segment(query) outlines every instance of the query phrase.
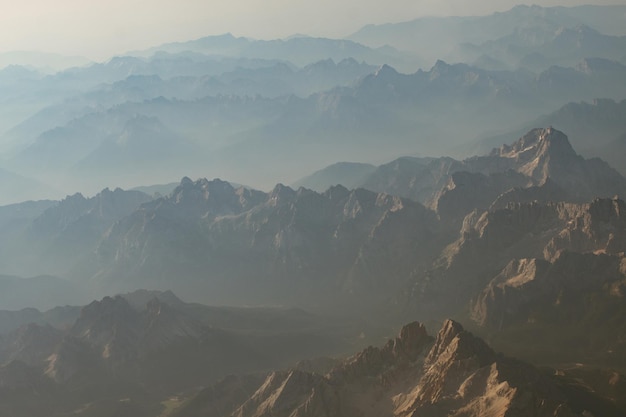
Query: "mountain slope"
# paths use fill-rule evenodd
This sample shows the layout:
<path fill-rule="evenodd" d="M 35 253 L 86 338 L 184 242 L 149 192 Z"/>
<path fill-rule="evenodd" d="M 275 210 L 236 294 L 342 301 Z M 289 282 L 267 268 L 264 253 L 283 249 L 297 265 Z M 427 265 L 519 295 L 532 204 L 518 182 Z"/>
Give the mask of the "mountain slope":
<path fill-rule="evenodd" d="M 403 75 L 386 65 L 349 86 L 337 87 L 305 97 L 292 96 L 274 97 L 221 95 L 183 98 L 150 96 L 150 87 L 163 83 L 150 77 L 127 80 L 128 98 L 123 95 L 109 103 L 95 108 L 92 98 L 70 102 L 53 111 L 58 121 L 35 136 L 22 137 L 19 142 L 29 146 L 8 157 L 7 167 L 20 174 L 54 182 L 60 186 L 84 189 L 102 188 L 115 180 L 117 186 L 137 186 L 143 170 L 129 168 L 129 162 L 139 160 L 137 155 L 149 154 L 157 160 L 150 168 L 151 174 L 169 176 L 158 181 L 168 182 L 183 175 L 228 177 L 239 182 L 266 189 L 280 181 L 292 181 L 322 165 L 344 160 L 381 161 L 414 154 L 418 149 L 422 155 L 437 155 L 489 131 L 503 131 L 521 120 L 533 120 L 568 101 L 591 100 L 597 97 L 623 98 L 626 73 L 622 65 L 607 66 L 587 60 L 587 64 L 576 68 L 553 67 L 538 75 L 525 71 L 490 71 L 464 64 L 451 65 L 439 60 L 432 68 Z M 305 79 L 315 83 L 316 73 L 326 71 L 316 66 L 302 70 Z M 41 122 L 35 118 L 21 127 L 24 132 L 36 131 Z M 109 165 L 125 166 L 118 177 L 108 178 L 112 173 Z M 147 96 L 132 96 L 137 89 L 148 91 Z M 329 72 L 340 72 L 340 65 L 329 65 Z M 72 175 L 87 170 L 99 176 Z M 159 153 L 157 143 L 171 151 Z M 185 88 L 171 87 L 183 95 Z M 83 171 L 72 170 L 80 162 Z M 196 81 L 188 80 L 197 93 Z M 174 154 L 188 163 L 180 164 Z M 95 178 L 102 179 L 98 186 Z"/>
<path fill-rule="evenodd" d="M 472 305 L 472 317 L 481 327 L 481 331 L 488 334 L 493 343 L 528 360 L 556 363 L 584 363 L 591 366 L 610 366 L 615 369 L 626 369 L 626 364 L 623 360 L 625 348 L 623 340 L 626 329 L 621 319 L 624 313 L 623 290 L 626 281 L 623 256 L 587 253 L 561 252 L 555 260 L 533 259 L 513 259 L 485 288 Z M 538 338 L 544 342 L 539 346 L 524 342 Z M 579 340 L 575 347 L 571 345 L 571 340 Z"/>
<path fill-rule="evenodd" d="M 322 192 L 335 185 L 340 184 L 349 189 L 357 188 L 362 184 L 364 179 L 375 170 L 375 166 L 370 164 L 341 162 L 329 166 L 297 181 L 292 186 L 295 188 L 304 187 L 318 192 Z"/>
<path fill-rule="evenodd" d="M 460 220 L 473 209 L 484 210 L 494 205 L 504 207 L 509 202 L 538 201 L 563 201 L 584 202 L 599 196 L 610 197 L 626 193 L 626 180 L 617 172 L 602 161 L 595 158 L 586 160 L 577 154 L 563 133 L 553 128 L 531 129 L 510 145 L 503 145 L 486 155 L 467 158 L 461 161 L 450 158 L 416 158 L 404 157 L 379 166 L 366 176 L 362 176 L 355 185 L 378 192 L 384 192 L 419 201 L 432 208 L 443 218 Z M 349 175 L 359 177 L 359 170 L 352 170 L 347 174 L 336 175 L 330 166 L 315 175 L 319 178 L 324 178 L 323 184 L 338 182 Z"/>
<path fill-rule="evenodd" d="M 273 416 L 308 416 L 312 417 L 347 416 L 413 416 L 417 415 L 478 416 L 502 416 L 510 414 L 548 416 L 581 416 L 591 412 L 617 416 L 621 412 L 610 402 L 586 390 L 587 401 L 575 401 L 576 397 L 559 379 L 544 374 L 532 366 L 497 354 L 480 339 L 465 331 L 460 324 L 448 319 L 443 325 L 434 342 L 419 322 L 404 326 L 399 336 L 380 348 L 371 347 L 342 362 L 325 376 L 294 370 L 273 372 L 262 382 L 250 383 L 258 388 L 241 403 L 242 395 L 229 398 L 241 404 L 232 408 L 232 403 L 224 404 L 209 394 L 228 385 L 223 383 L 202 393 L 191 402 L 174 411 L 172 415 L 178 417 L 202 415 L 209 417 L 226 416 L 250 417 Z"/>
<path fill-rule="evenodd" d="M 150 55 L 158 51 L 173 53 L 191 51 L 207 55 L 213 55 L 229 57 L 245 57 L 251 59 L 273 59 L 289 61 L 299 66 L 303 66 L 329 58 L 338 61 L 347 58 L 352 58 L 358 61 L 364 61 L 374 65 L 380 65 L 387 63 L 409 67 L 416 67 L 416 57 L 400 53 L 392 48 L 371 48 L 351 41 L 338 39 L 316 38 L 303 36 L 286 39 L 267 40 L 258 40 L 234 36 L 228 33 L 217 36 L 210 36 L 190 41 L 165 44 L 144 51 L 136 52 L 137 54 Z"/>
<path fill-rule="evenodd" d="M 547 115 L 543 116 L 516 129 L 499 135 L 488 137 L 458 149 L 458 153 L 482 154 L 487 153 L 492 149 L 508 142 L 511 137 L 520 137 L 530 130 L 535 126 L 552 126 L 567 133 L 573 146 L 585 157 L 597 156 L 607 161 L 619 171 L 623 171 L 621 153 L 613 154 L 618 149 L 610 149 L 611 144 L 617 142 L 618 137 L 626 133 L 626 101 L 616 101 L 612 99 L 596 99 L 588 102 L 572 102 Z"/>
<path fill-rule="evenodd" d="M 582 60 L 590 57 L 611 60 L 620 60 L 626 43 L 626 36 L 607 36 L 583 24 L 579 24 L 572 27 L 554 26 L 525 28 L 517 29 L 511 34 L 484 43 L 480 45 L 463 45 L 461 49 L 467 62 L 473 62 L 479 57 L 488 57 L 498 63 L 507 63 L 512 68 L 523 67 L 539 72 L 556 65 L 567 67 L 572 67 Z"/>
<path fill-rule="evenodd" d="M 300 311 L 272 308 L 255 309 L 214 307 L 185 303 L 170 292 L 143 291 L 107 298 L 83 306 L 78 313 L 75 308 L 60 314 L 51 311 L 41 314 L 25 311 L 13 316 L 16 321 L 30 318 L 42 324 L 30 322 L 0 336 L 0 395 L 4 396 L 0 409 L 16 417 L 57 415 L 90 417 L 102 415 L 155 416 L 162 411 L 162 402 L 174 395 L 187 395 L 229 374 L 265 371 L 289 365 L 299 359 L 319 355 L 334 355 L 344 352 L 352 343 L 361 344 L 351 322 L 314 315 Z M 64 323 L 45 324 L 55 316 L 65 315 Z M 0 317 L 8 319 L 8 312 L 1 312 Z M 67 324 L 68 316 L 73 316 L 73 323 Z"/>
<path fill-rule="evenodd" d="M 3 195 L 0 199 L 0 204 L 4 205 L 11 204 L 16 204 L 27 200 L 38 199 L 53 198 L 58 195 L 58 191 L 51 186 L 44 183 L 15 173 L 4 169 L 0 168 L 0 195 Z"/>
<path fill-rule="evenodd" d="M 375 47 L 385 45 L 390 45 L 400 50 L 417 51 L 428 62 L 433 62 L 437 59 L 445 59 L 458 62 L 463 60 L 464 55 L 459 50 L 459 45 L 468 43 L 480 44 L 510 35 L 517 32 L 540 33 L 562 27 L 567 28 L 574 28 L 581 25 L 587 25 L 603 33 L 614 35 L 626 35 L 624 29 L 624 6 L 543 7 L 536 5 L 531 6 L 519 5 L 509 10 L 484 16 L 452 17 L 425 17 L 400 23 L 366 26 L 348 37 L 351 40 Z M 433 40 L 437 40 L 437 48 L 432 48 Z"/>
<path fill-rule="evenodd" d="M 19 222 L 14 221 L 7 233 L 0 236 L 4 249 L 0 255 L 0 267 L 5 271 L 23 276 L 54 274 L 64 277 L 76 266 L 81 257 L 94 250 L 95 246 L 107 229 L 116 221 L 129 214 L 152 197 L 138 191 L 125 191 L 118 188 L 112 191 L 107 188 L 94 196 L 87 198 L 79 193 L 67 197 L 30 217 Z"/>
<path fill-rule="evenodd" d="M 614 356 L 609 352 L 621 349 L 623 298 L 620 291 L 623 274 L 621 263 L 626 242 L 622 199 L 597 199 L 585 204 L 559 203 L 518 203 L 480 213 L 476 211 L 466 216 L 458 239 L 446 248 L 428 271 L 415 274 L 410 298 L 405 301 L 408 311 L 414 311 L 425 317 L 439 317 L 452 314 L 472 318 L 483 327 L 481 331 L 500 347 L 506 348 L 525 359 L 553 365 L 562 364 L 565 359 L 554 346 L 563 347 L 577 338 L 588 338 L 590 345 L 580 342 L 580 349 L 571 349 L 571 356 L 577 363 L 592 363 L 603 366 L 623 367 L 620 354 Z M 544 346 L 530 345 L 541 334 L 551 341 Z"/>
<path fill-rule="evenodd" d="M 376 291 L 388 292 L 400 285 L 402 276 L 428 258 L 436 246 L 435 230 L 439 227 L 433 213 L 417 203 L 363 190 L 350 191 L 340 186 L 332 188 L 321 194 L 300 188 L 297 192 L 279 184 L 268 194 L 243 188 L 235 189 L 226 182 L 184 179 L 173 194 L 146 205 L 116 225 L 100 244 L 97 254 L 100 269 L 97 278 L 102 285 L 142 286 L 142 282 L 151 286 L 170 286 L 169 275 L 182 275 L 187 278 L 176 283 L 177 291 L 184 291 L 191 296 L 201 294 L 195 289 L 203 288 L 205 294 L 215 294 L 222 303 L 226 299 L 247 300 L 255 303 L 313 299 L 310 295 L 321 293 L 330 305 L 335 304 L 334 297 L 347 302 L 349 293 L 366 295 Z M 400 281 L 389 281 L 383 286 L 378 278 L 389 274 L 390 269 Z M 415 252 L 419 255 L 406 258 L 404 254 Z"/>

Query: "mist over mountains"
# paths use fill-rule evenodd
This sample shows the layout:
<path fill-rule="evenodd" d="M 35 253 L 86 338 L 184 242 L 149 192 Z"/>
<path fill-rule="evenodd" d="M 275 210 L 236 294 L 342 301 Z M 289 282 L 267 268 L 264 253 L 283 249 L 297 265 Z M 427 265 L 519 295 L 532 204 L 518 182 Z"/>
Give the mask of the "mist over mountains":
<path fill-rule="evenodd" d="M 26 67 L 10 66 L 0 72 L 0 83 L 8 88 L 1 107 L 6 111 L 0 126 L 1 169 L 44 184 L 57 199 L 80 190 L 92 195 L 105 187 L 128 187 L 176 181 L 182 177 L 221 177 L 267 190 L 279 182 L 292 182 L 321 166 L 345 160 L 377 164 L 402 156 L 439 156 L 453 153 L 461 158 L 491 149 L 468 149 L 463 145 L 520 127 L 513 136 L 519 136 L 534 127 L 552 124 L 545 118 L 568 103 L 591 102 L 598 99 L 624 100 L 624 40 L 618 35 L 619 7 L 548 8 L 520 6 L 504 13 L 474 18 L 435 18 L 364 29 L 351 37 L 354 41 L 301 37 L 264 42 L 228 34 L 163 45 L 117 57 L 106 62 L 45 74 Z M 431 62 L 415 60 L 415 52 L 428 50 L 417 42 L 408 50 L 393 39 L 436 39 L 440 45 L 451 44 L 458 53 L 446 53 L 440 46 Z M 610 147 L 600 155 L 586 152 L 592 146 L 577 142 L 577 132 L 555 123 L 556 127 L 569 133 L 580 150 L 590 156 L 616 155 Z M 5 204 L 38 197 L 37 192 L 14 198 L 5 198 Z M 137 155 L 151 147 L 164 149 L 142 159 Z M 119 164 L 115 175 L 106 167 Z M 611 133 L 615 141 L 625 132 Z M 376 44 L 374 38 L 395 48 Z M 608 127 L 598 129 L 601 136 Z M 622 165 L 616 157 L 611 163 Z"/>
<path fill-rule="evenodd" d="M 198 176 L 207 171 L 247 184 L 248 172 L 256 172 L 253 185 L 267 187 L 282 180 L 285 175 L 294 179 L 319 165 L 350 158 L 379 162 L 410 153 L 437 155 L 485 132 L 485 125 L 491 130 L 500 130 L 519 123 L 520 115 L 533 119 L 567 101 L 593 100 L 594 96 L 617 97 L 622 93 L 614 80 L 626 76 L 626 67 L 617 63 L 605 71 L 600 61 L 586 61 L 584 67 L 568 70 L 557 67 L 537 75 L 527 72 L 495 72 L 462 65 L 449 65 L 440 61 L 430 70 L 404 76 L 386 65 L 370 75 L 354 74 L 356 80 L 353 87 L 339 88 L 301 98 L 294 95 L 278 97 L 218 95 L 188 100 L 160 96 L 137 101 L 127 101 L 100 111 L 79 106 L 77 117 L 63 125 L 36 128 L 44 120 L 37 115 L 4 135 L 22 144 L 4 164 L 7 168 L 52 184 L 56 188 L 66 187 L 85 188 L 91 193 L 108 185 L 131 187 L 143 184 L 147 181 L 166 182 L 190 174 Z M 152 89 L 166 82 L 158 78 L 149 82 Z M 107 170 L 107 166 L 116 165 L 117 177 Z M 330 64 L 334 72 L 344 64 Z M 301 162 L 306 154 L 306 166 Z"/>
<path fill-rule="evenodd" d="M 610 216 L 621 216 L 621 210 L 598 217 L 609 226 L 593 226 L 592 231 L 572 232 L 577 240 L 554 237 L 570 229 L 564 225 L 604 204 L 623 204 L 616 196 L 626 193 L 626 179 L 603 161 L 578 156 L 563 133 L 549 128 L 533 130 L 512 144 L 493 150 L 490 154 L 458 161 L 451 158 L 401 159 L 370 170 L 354 191 L 337 184 L 320 193 L 302 187 L 296 190 L 280 184 L 269 193 L 232 185 L 219 179 L 193 181 L 186 177 L 170 195 L 153 198 L 138 191 L 106 190 L 92 198 L 75 195 L 21 217 L 21 223 L 14 223 L 15 211 L 7 211 L 5 223 L 12 225 L 4 241 L 3 269 L 19 275 L 32 276 L 48 273 L 70 278 L 79 288 L 87 285 L 94 296 L 141 288 L 172 289 L 188 298 L 207 303 L 249 304 L 253 303 L 299 305 L 315 311 L 384 311 L 390 315 L 408 313 L 397 305 L 411 287 L 421 288 L 427 298 L 464 296 L 456 306 L 466 305 L 489 282 L 485 279 L 498 273 L 513 256 L 554 258 L 561 250 L 621 253 L 622 223 L 611 224 Z M 496 256 L 480 239 L 491 227 L 491 217 L 505 221 L 486 235 L 492 240 L 501 233 L 505 243 L 495 244 L 499 251 L 514 243 L 510 251 Z M 431 315 L 458 313 L 457 309 L 431 311 L 432 306 L 418 302 L 409 311 L 426 309 L 421 313 Z M 517 216 L 519 211 L 531 211 L 529 222 L 510 228 L 507 216 Z M 516 241 L 549 223 L 550 229 L 518 248 Z M 477 275 L 467 281 L 469 289 L 456 283 L 456 274 L 466 277 Z"/>
<path fill-rule="evenodd" d="M 21 416 L 245 417 L 484 416 L 622 416 L 626 414 L 626 257 L 626 6 L 520 7 L 487 16 L 420 18 L 402 23 L 369 25 L 341 40 L 296 35 L 285 39 L 259 40 L 226 34 L 163 44 L 95 63 L 43 54 L 40 67 L 30 63 L 34 55 L 1 55 L 13 59 L 0 73 L 0 415 Z"/>
<path fill-rule="evenodd" d="M 465 17 L 425 17 L 397 24 L 369 25 L 349 36 L 351 40 L 374 46 L 390 45 L 400 50 L 413 51 L 431 62 L 440 59 L 472 63 L 476 61 L 509 68 L 519 66 L 538 69 L 551 60 L 570 59 L 574 56 L 585 57 L 595 56 L 602 57 L 609 44 L 598 41 L 601 37 L 606 41 L 618 43 L 623 41 L 624 6 L 541 7 L 537 5 L 530 6 L 520 5 L 508 11 L 485 16 Z M 623 54 L 614 50 L 621 59 Z M 432 42 L 433 38 L 437 40 L 436 47 Z"/>

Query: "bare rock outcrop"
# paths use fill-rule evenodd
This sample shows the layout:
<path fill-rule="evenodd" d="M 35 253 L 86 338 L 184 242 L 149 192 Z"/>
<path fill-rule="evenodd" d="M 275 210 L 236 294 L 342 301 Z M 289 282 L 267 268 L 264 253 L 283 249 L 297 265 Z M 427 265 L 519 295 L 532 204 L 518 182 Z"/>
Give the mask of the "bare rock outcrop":
<path fill-rule="evenodd" d="M 570 395 L 556 379 L 525 363 L 496 354 L 484 341 L 468 332 L 457 322 L 446 320 L 434 341 L 419 323 L 411 323 L 402 329 L 398 338 L 391 340 L 382 348 L 369 348 L 342 363 L 325 376 L 295 370 L 272 372 L 251 396 L 228 414 L 232 417 L 366 417 L 387 416 L 406 417 L 429 416 L 499 417 L 512 416 L 570 417 L 588 415 L 592 410 L 570 408 Z M 191 408 L 182 408 L 175 416 L 196 416 Z M 207 413 L 204 417 L 217 417 L 217 414 Z"/>
<path fill-rule="evenodd" d="M 537 258 L 513 260 L 490 282 L 471 304 L 471 317 L 497 343 L 505 342 L 513 348 L 515 354 L 531 360 L 538 351 L 543 359 L 559 363 L 570 361 L 605 366 L 624 366 L 626 327 L 622 323 L 622 318 L 626 311 L 624 300 L 626 284 L 626 261 L 623 254 L 585 253 L 562 251 L 554 259 L 548 260 Z M 542 340 L 539 345 L 532 340 Z M 574 339 L 577 343 L 572 345 Z"/>
<path fill-rule="evenodd" d="M 589 203 L 512 203 L 501 209 L 488 210 L 482 213 L 475 211 L 465 217 L 459 238 L 445 249 L 429 273 L 429 279 L 420 283 L 420 301 L 427 309 L 430 302 L 436 303 L 436 296 L 445 294 L 447 300 L 455 299 L 457 305 L 465 306 L 482 292 L 489 282 L 516 259 L 535 259 L 553 262 L 564 252 L 574 252 L 583 254 L 602 253 L 618 255 L 626 251 L 626 220 L 624 216 L 626 205 L 622 200 L 612 198 L 596 199 Z"/>

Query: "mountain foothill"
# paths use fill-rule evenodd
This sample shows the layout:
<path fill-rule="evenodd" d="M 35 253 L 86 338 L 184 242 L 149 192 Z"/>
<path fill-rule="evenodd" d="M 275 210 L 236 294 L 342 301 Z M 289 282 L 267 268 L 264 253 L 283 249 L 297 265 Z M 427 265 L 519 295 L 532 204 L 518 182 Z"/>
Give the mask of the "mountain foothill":
<path fill-rule="evenodd" d="M 204 417 L 625 416 L 626 412 L 626 39 L 626 6 L 520 7 L 486 16 L 421 18 L 400 23 L 366 26 L 342 40 L 299 35 L 279 40 L 258 40 L 226 34 L 161 45 L 90 64 L 50 54 L 0 54 L 0 62 L 15 61 L 0 72 L 0 178 L 0 415 L 16 417 Z M 38 58 L 48 69 L 32 65 Z"/>

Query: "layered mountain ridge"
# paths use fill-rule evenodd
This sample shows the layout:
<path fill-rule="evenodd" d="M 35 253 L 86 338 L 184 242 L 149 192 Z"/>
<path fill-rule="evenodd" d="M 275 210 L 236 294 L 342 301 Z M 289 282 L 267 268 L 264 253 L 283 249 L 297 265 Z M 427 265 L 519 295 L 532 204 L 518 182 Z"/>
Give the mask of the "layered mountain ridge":
<path fill-rule="evenodd" d="M 473 209 L 488 209 L 498 198 L 497 205 L 502 206 L 508 201 L 531 201 L 540 197 L 540 201 L 569 201 L 582 202 L 598 197 L 610 197 L 626 193 L 626 182 L 622 176 L 604 162 L 596 158 L 585 159 L 575 153 L 565 134 L 551 127 L 534 129 L 528 132 L 511 145 L 504 145 L 491 151 L 488 155 L 471 157 L 460 161 L 448 157 L 436 158 L 401 158 L 367 172 L 358 180 L 350 180 L 354 184 L 379 192 L 386 192 L 419 201 L 437 211 L 440 216 L 455 217 L 463 216 Z M 342 181 L 343 174 L 325 179 L 326 183 L 311 184 L 317 189 Z M 542 187 L 548 189 L 549 193 L 541 193 Z M 324 169 L 317 174 L 322 175 Z"/>
<path fill-rule="evenodd" d="M 304 290 L 317 292 L 334 288 L 367 293 L 377 287 L 375 276 L 391 268 L 408 271 L 427 258 L 427 254 L 432 252 L 432 237 L 436 235 L 437 222 L 434 213 L 415 202 L 364 190 L 348 190 L 340 185 L 320 194 L 302 188 L 296 191 L 279 184 L 269 193 L 234 188 L 224 181 L 190 180 L 185 178 L 171 196 L 155 200 L 115 225 L 101 243 L 97 252 L 106 282 L 126 276 L 138 282 L 149 277 L 151 285 L 159 285 L 159 280 L 185 270 L 189 280 L 194 279 L 197 284 L 220 285 L 222 297 L 228 294 L 229 284 L 245 299 L 241 284 L 258 300 L 268 292 L 283 291 L 288 298 Z M 422 254 L 407 261 L 402 256 L 408 249 L 407 245 L 424 248 Z M 177 246 L 163 247 L 164 241 L 155 238 L 165 232 Z M 385 261 L 378 249 L 391 244 L 398 250 L 395 254 L 388 247 L 385 254 L 392 255 Z M 373 255 L 385 263 L 374 262 Z M 162 255 L 154 256 L 157 249 Z"/>
<path fill-rule="evenodd" d="M 67 276 L 69 271 L 77 266 L 78 261 L 95 249 L 98 241 L 114 222 L 131 213 L 143 203 L 152 200 L 150 196 L 138 191 L 127 191 L 120 189 L 111 190 L 107 188 L 92 197 L 86 197 L 79 193 L 68 196 L 63 200 L 45 205 L 43 210 L 25 211 L 19 205 L 14 212 L 7 212 L 3 220 L 7 222 L 6 231 L 0 239 L 4 248 L 0 256 L 0 266 L 5 271 L 23 276 L 50 275 Z"/>
<path fill-rule="evenodd" d="M 97 292 L 142 288 L 173 289 L 196 301 L 296 305 L 320 312 L 363 316 L 381 324 L 412 316 L 422 319 L 442 319 L 451 315 L 466 318 L 495 345 L 528 360 L 554 365 L 561 360 L 622 368 L 623 261 L 626 242 L 623 195 L 626 180 L 601 160 L 586 160 L 575 153 L 565 135 L 554 128 L 534 129 L 515 142 L 493 150 L 490 154 L 459 161 L 449 158 L 404 158 L 375 169 L 371 174 L 388 193 L 334 186 L 320 193 L 303 188 L 295 189 L 279 184 L 268 193 L 213 180 L 184 178 L 171 194 L 151 199 L 140 193 L 107 190 L 90 200 L 77 194 L 52 207 L 43 206 L 31 212 L 31 223 L 21 221 L 23 229 L 52 236 L 57 243 L 70 236 L 83 239 L 83 250 L 64 260 L 74 282 L 88 283 Z M 218 334 L 179 315 L 171 297 L 162 305 L 145 294 L 132 303 L 110 298 L 91 306 L 104 316 L 109 305 L 119 311 L 110 317 L 116 325 L 86 321 L 89 335 L 82 330 L 68 337 L 49 372 L 64 381 L 88 363 L 99 364 L 82 375 L 116 369 L 141 374 L 146 369 L 120 365 L 133 358 L 140 361 L 150 345 L 165 346 Z M 595 335 L 592 343 L 581 343 L 567 355 L 557 355 L 572 337 L 583 337 L 584 332 Z M 41 316 L 24 312 L 21 317 L 6 315 L 7 326 L 29 317 L 41 324 L 47 323 Z M 429 200 L 430 209 L 416 201 L 393 195 L 400 189 Z M 528 343 L 548 334 L 554 348 L 536 348 Z M 42 358 L 42 353 L 19 349 L 12 358 Z M 325 386 L 323 380 L 300 373 L 295 378 Z M 280 374 L 267 386 L 274 391 L 288 376 Z M 32 328 L 31 337 L 59 337 Z M 371 353 L 384 364 L 387 354 Z M 261 398 L 246 413 L 260 408 Z M 79 362 L 65 362 L 75 356 Z"/>
<path fill-rule="evenodd" d="M 112 184 L 130 188 L 148 176 L 164 182 L 187 175 L 225 176 L 258 187 L 268 188 L 277 182 L 296 178 L 321 165 L 350 157 L 366 161 L 391 159 L 403 154 L 413 154 L 417 148 L 426 155 L 441 155 L 479 135 L 483 138 L 488 131 L 509 129 L 524 120 L 533 120 L 569 101 L 592 100 L 599 97 L 622 99 L 621 81 L 626 73 L 622 64 L 600 66 L 587 60 L 580 68 L 554 67 L 538 75 L 525 71 L 493 71 L 466 64 L 448 64 L 439 60 L 431 68 L 403 75 L 387 65 L 375 70 L 355 69 L 353 82 L 335 86 L 300 97 L 287 91 L 285 95 L 248 93 L 220 93 L 219 87 L 202 96 L 189 96 L 186 91 L 200 91 L 196 84 L 206 82 L 189 80 L 177 88 L 171 80 L 149 79 L 143 83 L 133 77 L 115 88 L 123 90 L 112 96 L 110 105 L 98 106 L 110 92 L 103 91 L 46 109 L 7 133 L 7 141 L 19 143 L 21 147 L 6 156 L 6 167 L 17 173 L 63 188 L 96 190 Z M 294 165 L 280 154 L 307 156 Z M 387 137 L 394 146 L 380 147 L 380 137 Z M 126 176 L 108 168 L 112 164 L 119 164 Z M 137 156 L 143 152 L 151 155 L 149 164 Z M 185 158 L 186 164 L 177 164 L 178 158 L 167 158 L 170 154 Z M 313 83 L 316 77 L 313 73 L 302 77 Z M 278 153 L 268 152 L 269 148 L 282 150 Z"/>
<path fill-rule="evenodd" d="M 58 198 L 0 206 L 0 415 L 15 417 L 215 417 L 626 416 L 626 178 L 626 6 L 541 7 L 534 4 L 487 16 L 427 17 L 395 24 L 369 25 L 344 40 L 295 35 L 285 39 L 257 40 L 228 34 L 170 43 L 77 68 L 75 59 L 38 55 L 66 70 L 15 65 L 0 70 L 0 199 L 4 205 L 32 198 Z M 36 56 L 13 52 L 0 57 L 26 62 Z M 301 181 L 293 180 L 328 165 Z"/>
<path fill-rule="evenodd" d="M 128 412 L 128 406 L 137 416 L 151 416 L 158 411 L 161 399 L 178 391 L 193 392 L 195 386 L 208 384 L 231 373 L 243 373 L 263 371 L 289 365 L 298 359 L 314 354 L 338 354 L 348 348 L 351 336 L 342 329 L 348 323 L 294 311 L 274 308 L 256 309 L 211 307 L 183 302 L 170 292 L 144 291 L 106 298 L 69 312 L 74 319 L 48 324 L 44 321 L 53 318 L 49 314 L 40 324 L 28 323 L 0 336 L 0 392 L 4 395 L 11 393 L 11 398 L 5 397 L 0 409 L 15 416 L 78 415 L 90 416 L 94 413 L 105 413 L 116 404 L 121 407 L 119 412 Z M 26 406 L 23 398 L 35 395 Z M 272 324 L 258 326 L 265 321 Z"/>
<path fill-rule="evenodd" d="M 356 309 L 360 297 L 382 308 L 414 285 L 438 293 L 465 274 L 474 277 L 462 285 L 454 284 L 452 293 L 460 293 L 469 288 L 464 300 L 476 293 L 514 257 L 543 257 L 551 261 L 561 250 L 619 252 L 623 240 L 619 196 L 626 194 L 626 179 L 599 159 L 586 160 L 575 153 L 564 133 L 553 128 L 531 130 L 515 142 L 493 150 L 490 154 L 459 161 L 449 158 L 403 158 L 374 169 L 363 183 L 374 192 L 361 188 L 350 190 L 337 184 L 320 193 L 300 187 L 296 190 L 280 184 L 268 193 L 243 187 L 235 188 L 226 181 L 184 178 L 171 194 L 153 199 L 138 192 L 106 190 L 90 200 L 77 194 L 42 212 L 7 247 L 19 250 L 16 241 L 26 245 L 39 236 L 39 246 L 51 259 L 40 267 L 58 266 L 51 253 L 65 253 L 59 273 L 90 286 L 98 294 L 112 290 L 124 292 L 144 287 L 166 290 L 171 289 L 197 301 L 245 303 L 296 303 L 318 310 L 334 306 L 344 310 Z M 406 197 L 422 200 L 427 207 Z M 364 168 L 347 165 L 346 170 Z M 53 246 L 41 245 L 45 239 Z M 607 219 L 611 212 L 616 220 Z M 442 279 L 426 278 L 444 275 Z"/>
<path fill-rule="evenodd" d="M 239 398 L 240 405 L 229 403 L 230 411 L 220 407 L 218 415 L 212 408 L 215 403 L 207 401 L 204 392 L 195 400 L 175 411 L 173 416 L 232 416 L 247 417 L 276 416 L 413 416 L 417 415 L 502 416 L 515 412 L 521 415 L 574 416 L 606 411 L 609 415 L 620 415 L 608 400 L 596 398 L 596 402 L 575 401 L 575 396 L 563 382 L 527 364 L 497 354 L 480 339 L 465 331 L 459 323 L 447 319 L 433 342 L 422 324 L 415 322 L 403 327 L 398 337 L 389 341 L 383 348 L 371 347 L 342 362 L 326 375 L 293 370 L 271 372 L 265 380 L 256 383 L 257 389 L 245 399 Z"/>

